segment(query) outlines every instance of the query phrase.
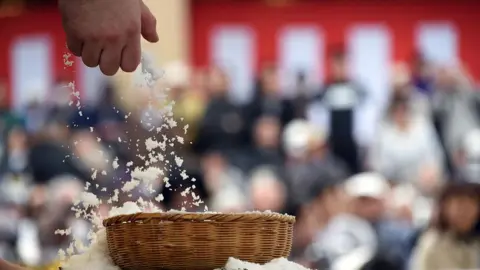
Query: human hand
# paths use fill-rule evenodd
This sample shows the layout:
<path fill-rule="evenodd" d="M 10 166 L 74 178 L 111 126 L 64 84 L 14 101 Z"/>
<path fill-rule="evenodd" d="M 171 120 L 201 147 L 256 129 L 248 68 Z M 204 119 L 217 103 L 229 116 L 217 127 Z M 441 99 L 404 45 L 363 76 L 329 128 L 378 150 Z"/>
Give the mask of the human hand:
<path fill-rule="evenodd" d="M 120 67 L 125 72 L 134 72 L 141 61 L 141 36 L 151 43 L 158 42 L 158 35 L 156 31 L 156 19 L 142 0 L 58 0 L 59 9 L 62 17 L 63 26 L 66 34 L 68 49 L 76 56 L 81 57 L 85 65 L 89 67 L 100 66 L 101 71 L 106 75 L 114 75 Z"/>

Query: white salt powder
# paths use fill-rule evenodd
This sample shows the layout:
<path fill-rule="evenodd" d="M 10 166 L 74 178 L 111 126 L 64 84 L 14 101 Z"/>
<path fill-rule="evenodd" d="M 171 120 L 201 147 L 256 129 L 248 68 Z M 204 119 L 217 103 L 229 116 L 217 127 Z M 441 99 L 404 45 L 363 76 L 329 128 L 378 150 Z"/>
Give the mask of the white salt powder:
<path fill-rule="evenodd" d="M 140 181 L 132 179 L 131 181 L 126 182 L 122 188 L 121 187 L 122 192 L 126 193 L 131 191 L 137 187 L 140 183 Z"/>
<path fill-rule="evenodd" d="M 251 270 L 307 270 L 309 269 L 290 261 L 284 258 L 275 259 L 263 265 L 248 262 L 233 258 L 229 258 L 226 265 L 223 269 L 228 270 L 237 270 L 241 269 L 242 270 L 246 269 Z"/>
<path fill-rule="evenodd" d="M 133 179 L 137 179 L 149 183 L 147 182 L 152 182 L 158 179 L 158 178 L 163 172 L 160 168 L 151 166 L 153 167 L 148 167 L 147 169 L 143 170 L 137 167 L 132 171 L 131 175 Z"/>
<path fill-rule="evenodd" d="M 85 208 L 92 207 L 97 207 L 101 202 L 96 195 L 90 192 L 82 192 L 80 195 L 80 201 L 83 205 Z"/>

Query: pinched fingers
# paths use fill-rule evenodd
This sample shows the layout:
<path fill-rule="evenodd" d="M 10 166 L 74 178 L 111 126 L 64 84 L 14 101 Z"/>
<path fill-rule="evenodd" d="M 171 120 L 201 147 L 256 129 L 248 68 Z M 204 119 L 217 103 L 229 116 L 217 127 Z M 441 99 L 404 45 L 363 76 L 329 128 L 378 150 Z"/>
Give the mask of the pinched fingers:
<path fill-rule="evenodd" d="M 121 67 L 123 71 L 127 72 L 131 72 L 135 71 L 140 63 L 141 59 L 141 42 L 140 37 L 141 36 L 137 35 L 129 38 L 129 41 L 123 49 L 121 59 Z"/>

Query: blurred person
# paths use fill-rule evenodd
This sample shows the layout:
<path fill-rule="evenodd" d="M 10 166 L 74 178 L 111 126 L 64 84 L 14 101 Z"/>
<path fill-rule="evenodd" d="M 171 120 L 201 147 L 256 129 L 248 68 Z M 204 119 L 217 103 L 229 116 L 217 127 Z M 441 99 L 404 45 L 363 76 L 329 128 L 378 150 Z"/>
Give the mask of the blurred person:
<path fill-rule="evenodd" d="M 442 67 L 438 72 L 435 77 L 434 91 L 432 95 L 433 119 L 434 124 L 439 137 L 444 148 L 444 152 L 447 158 L 446 163 L 447 167 L 450 171 L 450 173 L 455 174 L 456 160 L 457 153 L 461 148 L 463 138 L 468 132 L 480 127 L 480 114 L 477 113 L 476 108 L 480 103 L 478 95 L 468 83 L 464 83 L 462 77 L 465 76 L 458 68 L 448 67 Z"/>
<path fill-rule="evenodd" d="M 0 154 L 3 154 L 3 150 L 2 148 L 4 144 L 5 140 L 11 129 L 17 126 L 24 127 L 24 119 L 19 115 L 18 115 L 9 108 L 7 97 L 8 90 L 7 87 L 7 78 L 0 78 Z"/>
<path fill-rule="evenodd" d="M 423 189 L 428 190 L 433 186 L 439 185 L 443 172 L 443 159 L 442 150 L 432 124 L 427 119 L 416 114 L 412 110 L 409 97 L 396 93 L 391 99 L 386 118 L 380 125 L 378 132 L 378 136 L 374 141 L 369 154 L 369 164 L 373 170 L 378 171 L 386 175 L 396 174 L 396 179 L 391 179 L 395 184 L 412 183 Z"/>
<path fill-rule="evenodd" d="M 68 247 L 73 236 L 84 244 L 88 243 L 87 235 L 88 229 L 81 228 L 86 225 L 87 221 L 81 222 L 75 220 L 75 213 L 71 211 L 72 202 L 79 198 L 80 193 L 83 192 L 83 183 L 76 179 L 67 175 L 52 179 L 46 187 L 46 202 L 43 210 L 35 221 L 39 232 L 38 239 L 41 249 L 41 261 L 39 265 L 45 265 L 57 259 L 59 249 Z M 55 230 L 72 228 L 72 235 L 63 235 L 55 234 Z"/>
<path fill-rule="evenodd" d="M 456 179 L 462 181 L 474 183 L 480 183 L 480 128 L 478 128 L 466 133 L 462 142 L 461 149 L 458 150 L 455 157 L 456 173 Z"/>
<path fill-rule="evenodd" d="M 283 132 L 283 142 L 287 158 L 285 166 L 289 187 L 292 191 L 293 201 L 302 200 L 306 193 L 309 193 L 308 186 L 312 184 L 311 182 L 323 181 L 323 179 L 329 179 L 332 181 L 342 182 L 349 174 L 348 170 L 345 164 L 331 153 L 328 144 L 326 135 L 306 120 L 294 120 L 287 125 Z"/>
<path fill-rule="evenodd" d="M 76 111 L 76 104 L 70 104 L 74 90 L 72 84 L 73 80 L 68 79 L 68 77 L 64 76 L 60 76 L 49 92 L 49 97 L 47 101 L 48 102 L 49 118 L 51 122 L 51 120 L 58 121 L 62 123 L 68 124 L 69 117 Z"/>
<path fill-rule="evenodd" d="M 269 115 L 277 117 L 283 127 L 295 117 L 295 109 L 292 101 L 283 98 L 281 93 L 278 70 L 276 66 L 272 65 L 266 65 L 261 71 L 260 76 L 257 80 L 253 99 L 250 103 L 245 106 L 246 115 L 250 128 L 254 124 L 257 119 L 263 115 Z"/>
<path fill-rule="evenodd" d="M 437 207 L 437 213 L 431 224 L 430 228 L 422 235 L 417 246 L 413 256 L 412 269 L 419 270 L 466 269 L 477 269 L 479 261 L 479 245 L 478 238 L 474 233 L 474 228 L 479 219 L 480 196 L 478 185 L 467 183 L 454 183 L 446 185 L 438 198 Z"/>
<path fill-rule="evenodd" d="M 174 117 L 180 120 L 185 124 L 188 125 L 188 130 L 187 134 L 182 134 L 186 141 L 191 142 L 196 139 L 198 129 L 198 125 L 205 113 L 208 98 L 207 93 L 207 75 L 203 69 L 197 70 L 190 75 L 190 73 L 186 67 L 181 67 L 185 64 L 181 66 L 177 67 L 174 66 L 175 69 L 180 69 L 176 73 L 188 73 L 183 75 L 179 74 L 174 76 L 175 79 L 167 84 L 172 88 L 171 92 L 175 94 L 171 97 L 175 100 L 174 113 Z M 166 68 L 165 75 L 167 76 L 171 72 Z"/>
<path fill-rule="evenodd" d="M 310 95 L 311 92 L 307 83 L 307 80 L 306 73 L 302 71 L 297 73 L 296 80 L 296 86 L 295 96 L 292 102 L 293 102 L 293 106 L 295 110 L 295 118 L 306 118 L 306 109 L 312 98 Z"/>
<path fill-rule="evenodd" d="M 280 178 L 276 175 L 274 170 L 272 170 L 267 166 L 260 166 L 252 172 L 249 182 L 250 189 L 249 193 L 252 201 L 252 207 L 254 210 L 263 211 L 284 212 L 286 206 L 287 194 L 286 186 Z"/>
<path fill-rule="evenodd" d="M 433 93 L 433 87 L 432 89 L 433 80 L 432 76 L 431 71 L 432 70 L 431 65 L 423 54 L 417 52 L 414 55 L 411 63 L 412 75 L 412 80 L 413 84 L 417 90 L 426 95 L 429 96 Z"/>
<path fill-rule="evenodd" d="M 358 124 L 355 122 L 357 110 L 366 98 L 366 92 L 358 85 L 348 78 L 347 69 L 347 57 L 342 50 L 336 50 L 330 56 L 330 63 L 332 76 L 319 94 L 312 103 L 319 102 L 326 111 L 325 127 L 328 131 L 329 137 L 329 146 L 331 147 L 332 153 L 345 162 L 348 167 L 350 172 L 354 174 L 362 171 L 355 131 Z"/>
<path fill-rule="evenodd" d="M 398 96 L 403 96 L 408 99 L 412 107 L 412 111 L 420 116 L 430 117 L 431 111 L 430 101 L 428 96 L 418 90 L 416 86 L 412 84 L 412 76 L 411 72 L 408 67 L 405 63 L 396 63 L 393 70 L 392 87 L 392 91 L 391 96 L 400 95 Z"/>
<path fill-rule="evenodd" d="M 358 269 L 374 258 L 381 258 L 387 261 L 392 265 L 399 265 L 403 263 L 404 242 L 407 238 L 409 230 L 393 222 L 386 216 L 385 207 L 385 199 L 390 189 L 387 181 L 381 175 L 374 173 L 362 173 L 353 176 L 346 181 L 344 186 L 346 195 L 350 198 L 345 212 L 334 216 L 323 231 L 319 234 L 310 251 L 318 258 L 325 258 L 328 262 L 331 269 Z"/>
<path fill-rule="evenodd" d="M 223 196 L 223 192 L 232 191 L 238 194 L 247 194 L 247 188 L 244 177 L 241 171 L 231 165 L 222 153 L 213 151 L 205 154 L 201 157 L 202 178 L 208 197 L 207 205 L 210 207 L 215 206 L 222 209 L 224 206 L 218 204 L 218 200 L 217 196 Z"/>
<path fill-rule="evenodd" d="M 69 134 L 68 128 L 61 124 L 53 122 L 48 124 L 42 132 L 34 136 L 31 141 L 28 162 L 30 164 L 34 181 L 39 184 L 45 184 L 55 177 L 67 174 L 73 175 L 83 181 L 87 181 L 90 177 L 88 169 L 81 163 L 78 162 L 72 155 L 72 151 L 64 146 L 69 146 L 68 136 Z"/>
<path fill-rule="evenodd" d="M 82 58 L 85 65 L 89 67 L 100 66 L 100 70 L 106 75 L 114 75 L 120 67 L 123 71 L 130 72 L 136 71 L 141 59 L 141 36 L 150 42 L 158 42 L 158 35 L 156 31 L 156 21 L 155 17 L 141 0 L 114 0 L 102 0 L 93 2 L 81 0 L 60 0 L 58 5 L 67 39 L 67 46 L 74 55 Z"/>
<path fill-rule="evenodd" d="M 210 151 L 217 151 L 228 152 L 239 149 L 246 145 L 246 125 L 248 124 L 241 113 L 241 109 L 231 102 L 228 97 L 229 85 L 230 81 L 225 72 L 217 68 L 210 68 L 208 75 L 208 90 L 210 97 L 205 113 L 199 124 L 198 131 L 198 136 L 195 144 L 195 150 L 199 153 L 204 153 Z"/>
<path fill-rule="evenodd" d="M 290 255 L 291 259 L 306 266 L 313 268 L 323 269 L 328 267 L 327 261 L 319 260 L 316 254 L 312 253 L 311 244 L 315 239 L 315 237 L 319 232 L 323 231 L 330 220 L 335 216 L 345 211 L 345 195 L 342 186 L 342 182 L 328 176 L 318 175 L 308 175 L 309 179 L 303 184 L 302 189 L 306 191 L 301 195 L 293 193 L 289 195 L 295 198 L 295 208 L 291 214 L 296 215 L 296 223 L 294 229 L 294 233 L 292 251 Z"/>
<path fill-rule="evenodd" d="M 254 143 L 253 147 L 250 147 L 243 149 L 232 155 L 231 162 L 246 173 L 250 173 L 255 167 L 263 165 L 269 165 L 279 169 L 283 167 L 284 163 L 283 154 L 281 150 L 280 138 L 281 126 L 280 122 L 278 118 L 266 115 L 259 118 L 255 124 L 253 131 L 254 132 L 253 137 Z"/>
<path fill-rule="evenodd" d="M 27 173 L 29 168 L 28 159 L 29 148 L 28 141 L 28 136 L 25 130 L 19 127 L 17 127 L 12 129 L 7 135 L 6 150 L 0 162 L 0 174 L 10 173 L 17 174 L 22 174 Z"/>

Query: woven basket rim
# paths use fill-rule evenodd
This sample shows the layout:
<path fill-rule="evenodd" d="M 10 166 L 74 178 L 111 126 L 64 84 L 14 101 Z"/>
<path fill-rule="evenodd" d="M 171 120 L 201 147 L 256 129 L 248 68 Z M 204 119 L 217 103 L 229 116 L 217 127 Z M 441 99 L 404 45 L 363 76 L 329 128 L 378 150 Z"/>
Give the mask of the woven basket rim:
<path fill-rule="evenodd" d="M 124 215 L 119 215 L 108 218 L 103 221 L 104 227 L 107 227 L 124 223 L 136 223 L 134 222 L 148 223 L 158 221 L 187 222 L 202 222 L 206 221 L 215 222 L 250 222 L 273 221 L 277 221 L 295 224 L 295 217 L 289 215 L 271 212 L 257 212 L 235 213 L 211 213 L 207 212 L 203 213 L 199 212 L 198 213 L 190 212 L 191 213 L 183 212 L 167 212 L 151 213 L 139 212 L 139 213 Z"/>

